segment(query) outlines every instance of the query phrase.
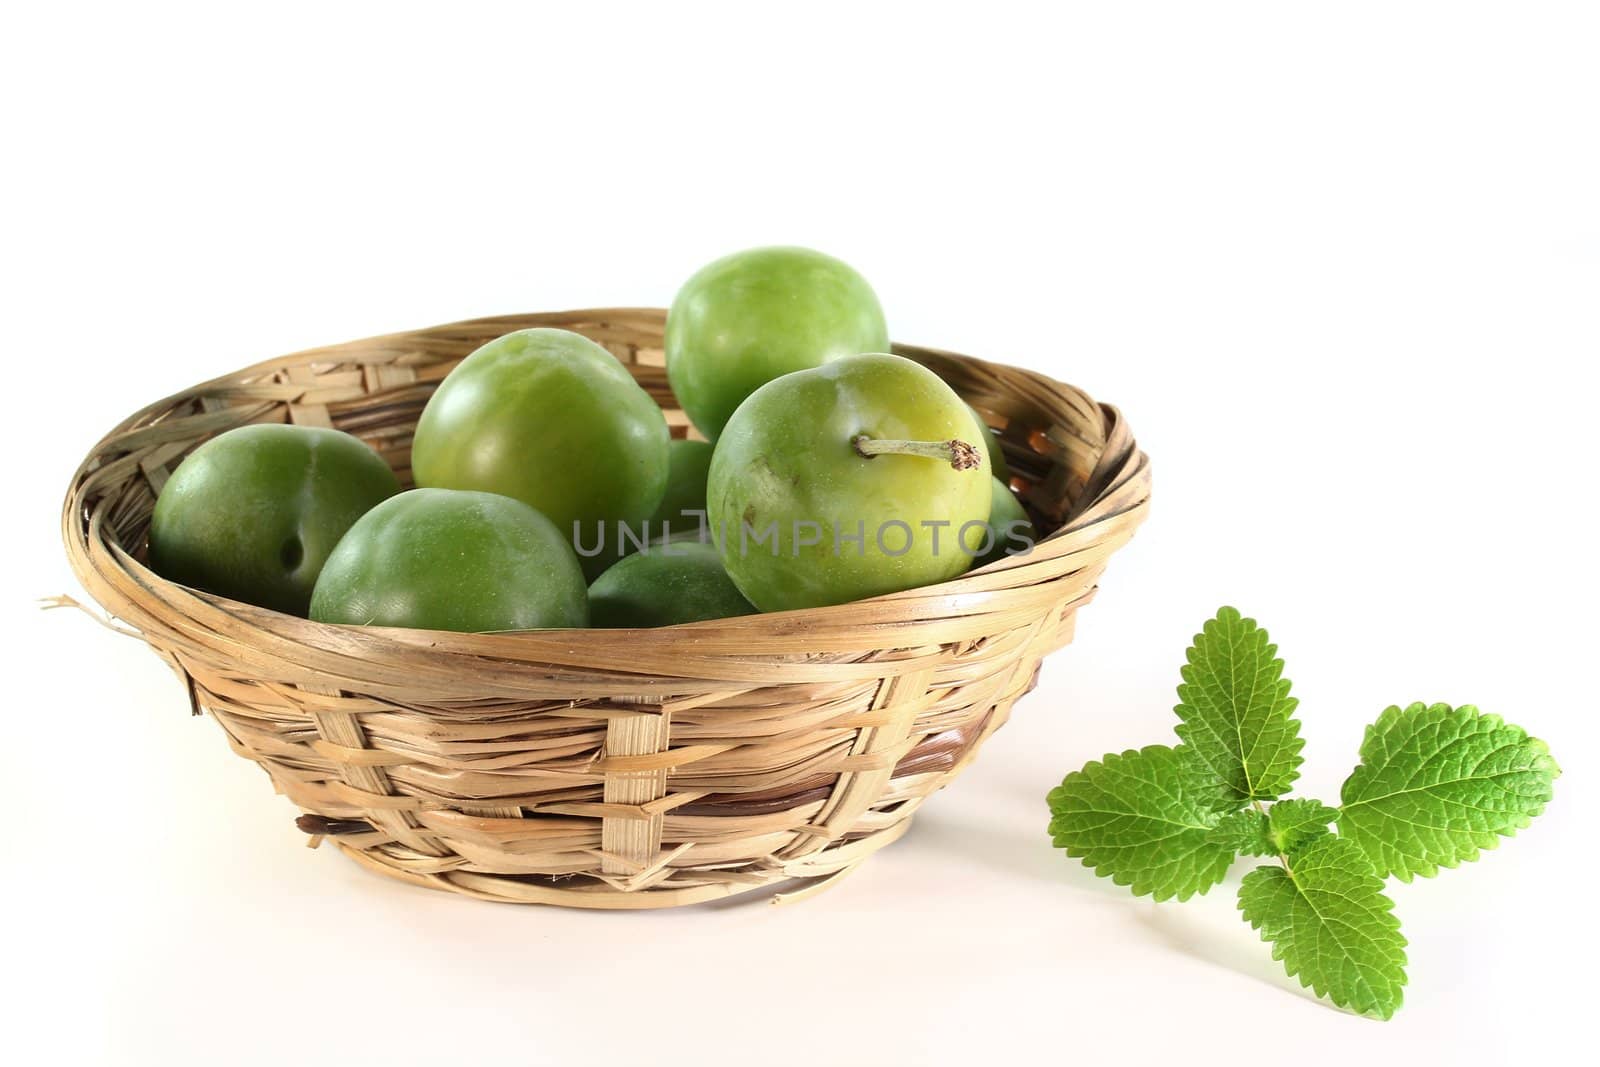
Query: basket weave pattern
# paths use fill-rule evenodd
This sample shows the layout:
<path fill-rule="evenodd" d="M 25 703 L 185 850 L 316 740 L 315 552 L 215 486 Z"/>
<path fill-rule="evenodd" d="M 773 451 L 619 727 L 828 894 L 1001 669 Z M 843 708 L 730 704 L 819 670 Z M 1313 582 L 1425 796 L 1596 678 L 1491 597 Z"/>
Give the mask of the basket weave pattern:
<path fill-rule="evenodd" d="M 1149 467 L 1117 411 L 1031 371 L 905 345 L 894 350 L 934 369 L 998 428 L 1021 495 L 1047 537 L 1029 555 L 1004 560 L 952 582 L 847 605 L 638 631 L 559 631 L 480 635 L 324 626 L 167 583 L 142 565 L 151 509 L 165 479 L 188 452 L 213 435 L 248 422 L 287 422 L 345 429 L 377 448 L 409 485 L 410 434 L 431 391 L 457 362 L 483 343 L 513 329 L 552 325 L 586 334 L 615 354 L 663 407 L 676 437 L 692 432 L 667 387 L 661 348 L 664 313 L 655 309 L 606 309 L 488 318 L 330 346 L 266 362 L 186 390 L 132 415 L 96 446 L 73 478 L 62 521 L 73 570 L 108 613 L 137 631 L 180 675 L 196 712 L 211 711 L 236 752 L 258 763 L 301 812 L 300 826 L 372 868 L 413 883 L 499 901 L 629 909 L 686 904 L 798 879 L 801 892 L 824 886 L 903 833 L 920 803 L 960 771 L 1033 683 L 1042 657 L 1071 640 L 1076 609 L 1091 597 L 1108 556 L 1131 536 L 1149 504 Z"/>

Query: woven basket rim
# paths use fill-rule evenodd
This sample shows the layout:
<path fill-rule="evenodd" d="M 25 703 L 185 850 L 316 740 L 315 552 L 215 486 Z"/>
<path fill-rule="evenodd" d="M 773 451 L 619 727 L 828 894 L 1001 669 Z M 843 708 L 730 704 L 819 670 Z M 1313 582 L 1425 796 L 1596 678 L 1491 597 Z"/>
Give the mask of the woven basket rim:
<path fill-rule="evenodd" d="M 384 627 L 357 627 L 320 623 L 187 587 L 161 577 L 112 540 L 111 553 L 97 560 L 91 552 L 92 518 L 84 514 L 83 482 L 96 468 L 107 445 L 151 415 L 228 383 L 266 377 L 285 367 L 348 358 L 337 353 L 343 345 L 400 341 L 423 334 L 504 324 L 507 331 L 527 326 L 529 318 L 654 321 L 665 316 L 664 308 L 614 307 L 473 318 L 413 331 L 398 331 L 269 358 L 191 386 L 140 408 L 103 435 L 76 470 L 62 508 L 63 535 L 74 572 L 87 587 L 118 576 L 156 594 L 158 602 L 190 605 L 195 611 L 215 610 L 264 635 L 349 655 L 353 634 L 363 656 L 415 655 L 421 647 L 442 654 L 551 662 L 552 653 L 579 640 L 591 651 L 637 651 L 644 645 L 761 645 L 822 636 L 836 625 L 857 630 L 863 625 L 892 629 L 940 618 L 958 618 L 969 608 L 1000 595 L 1027 597 L 1029 588 L 1041 599 L 1049 599 L 1047 586 L 1058 579 L 1062 561 L 1096 546 L 1099 536 L 1080 536 L 1088 526 L 1119 516 L 1136 528 L 1148 507 L 1149 460 L 1136 448 L 1117 407 L 1093 401 L 1079 389 L 1037 372 L 924 346 L 893 343 L 893 352 L 920 360 L 957 359 L 981 368 L 1021 373 L 1046 388 L 1072 392 L 1099 410 L 1109 424 L 1120 429 L 1135 460 L 1119 480 L 1105 482 L 1093 496 L 1075 502 L 1071 516 L 1023 556 L 1007 557 L 944 582 L 831 606 L 765 613 L 643 629 L 572 628 L 473 634 Z M 751 648 L 747 655 L 771 655 L 771 650 Z"/>

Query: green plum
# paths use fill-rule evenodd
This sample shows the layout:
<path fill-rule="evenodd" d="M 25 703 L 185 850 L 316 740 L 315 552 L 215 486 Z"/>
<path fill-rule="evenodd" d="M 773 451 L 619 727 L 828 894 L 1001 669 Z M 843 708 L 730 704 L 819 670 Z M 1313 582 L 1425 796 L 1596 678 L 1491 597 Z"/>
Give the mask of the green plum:
<path fill-rule="evenodd" d="M 415 431 L 411 466 L 418 486 L 491 492 L 518 499 L 542 512 L 573 541 L 594 546 L 601 535 L 614 540 L 618 522 L 635 526 L 653 514 L 667 487 L 670 435 L 661 409 L 607 350 L 581 335 L 560 329 L 537 328 L 511 332 L 476 349 L 445 378 L 426 406 Z"/>
<path fill-rule="evenodd" d="M 713 446 L 704 441 L 674 440 L 670 443 L 667 488 L 655 512 L 642 524 L 620 527 L 610 524 L 591 538 L 586 531 L 577 543 L 581 563 L 591 579 L 642 547 L 665 539 L 669 533 L 676 539 L 685 534 L 698 540 L 705 525 L 706 483 Z"/>
<path fill-rule="evenodd" d="M 982 540 L 967 527 L 984 528 L 991 506 L 990 482 L 970 409 L 932 371 L 898 355 L 862 354 L 787 375 L 761 387 L 740 406 L 715 447 L 708 488 L 708 516 L 729 574 L 744 596 L 764 612 L 836 604 L 948 580 L 971 566 L 959 539 Z"/>
<path fill-rule="evenodd" d="M 159 493 L 150 524 L 149 557 L 151 568 L 168 579 L 226 597 L 293 614 L 304 615 L 323 564 L 350 526 L 371 508 L 400 491 L 399 483 L 386 462 L 358 438 L 332 429 L 264 423 L 232 429 L 202 444 L 180 464 Z"/>
<path fill-rule="evenodd" d="M 713 448 L 709 442 L 696 440 L 673 440 L 669 452 L 669 469 L 666 492 L 656 510 L 649 519 L 648 532 L 652 540 L 670 532 L 676 533 L 687 530 L 697 531 L 701 528 L 706 505 L 707 484 Z"/>
<path fill-rule="evenodd" d="M 974 566 L 979 567 L 1011 555 L 1027 554 L 1038 540 L 1038 534 L 1019 499 L 1001 479 L 991 476 L 991 506 L 988 524 L 989 538 L 980 538 L 975 531 L 966 543 L 968 551 L 981 550 L 985 542 L 990 546 L 974 560 Z"/>
<path fill-rule="evenodd" d="M 353 525 L 326 562 L 311 599 L 310 617 L 320 622 L 473 632 L 509 631 L 587 626 L 587 593 L 581 569 L 566 536 L 546 517 L 520 500 L 483 492 L 424 488 L 403 493 L 374 508 Z"/>
<path fill-rule="evenodd" d="M 592 625 L 607 628 L 645 628 L 752 614 L 756 610 L 740 593 L 726 573 L 716 545 L 695 541 L 653 545 L 614 564 L 591 585 L 589 595 Z"/>
<path fill-rule="evenodd" d="M 815 367 L 835 358 L 889 349 L 889 339 L 880 303 L 868 283 L 847 264 L 819 252 L 797 247 L 767 247 L 743 251 L 715 261 L 694 274 L 677 293 L 668 314 L 665 332 L 665 355 L 669 381 L 680 405 L 703 434 L 714 441 L 741 402 L 763 384 L 791 372 Z"/>

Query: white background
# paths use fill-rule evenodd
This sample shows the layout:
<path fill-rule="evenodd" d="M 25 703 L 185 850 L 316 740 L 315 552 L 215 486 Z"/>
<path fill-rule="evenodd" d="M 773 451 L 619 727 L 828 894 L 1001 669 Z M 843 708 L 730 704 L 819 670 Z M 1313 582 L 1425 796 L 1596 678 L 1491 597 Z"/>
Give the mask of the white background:
<path fill-rule="evenodd" d="M 1540 4 L 863 5 L 429 5 L 37 5 L 11 11 L 0 34 L 6 467 L 3 954 L 0 1038 L 28 1062 L 331 1062 L 938 1063 L 1400 1059 L 1549 1062 L 1591 1023 L 1595 761 L 1594 363 L 1600 354 L 1600 30 L 1591 6 Z M 1111 567 L 1071 646 L 963 779 L 928 804 L 910 835 L 828 894 L 787 908 L 756 903 L 635 916 L 497 907 L 392 885 L 305 841 L 257 768 L 234 757 L 152 654 L 71 612 L 37 613 L 32 598 L 76 589 L 58 543 L 57 508 L 73 467 L 97 436 L 141 404 L 215 374 L 302 347 L 488 313 L 668 301 L 682 278 L 723 252 L 774 241 L 809 244 L 848 259 L 876 285 L 896 337 L 1044 369 L 1122 407 L 1155 465 L 1151 520 Z M 1225 601 L 1263 620 L 1286 656 L 1306 726 L 1305 790 L 1332 800 L 1369 720 L 1391 701 L 1474 702 L 1546 737 L 1566 771 L 1548 815 L 1477 864 L 1392 891 L 1411 944 L 1407 1005 L 1388 1025 L 1341 1014 L 1298 990 L 1234 913 L 1232 884 L 1182 906 L 1133 899 L 1048 847 L 1043 795 L 1064 773 L 1105 752 L 1168 740 L 1178 663 L 1195 627 Z"/>

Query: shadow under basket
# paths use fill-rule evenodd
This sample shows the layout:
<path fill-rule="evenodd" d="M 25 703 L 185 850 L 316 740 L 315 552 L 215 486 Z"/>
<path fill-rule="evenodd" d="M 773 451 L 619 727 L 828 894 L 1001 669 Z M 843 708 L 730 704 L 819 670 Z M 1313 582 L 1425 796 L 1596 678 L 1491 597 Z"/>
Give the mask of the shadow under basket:
<path fill-rule="evenodd" d="M 1019 493 L 1045 537 L 1035 548 L 945 583 L 839 606 L 643 630 L 573 630 L 481 635 L 323 625 L 166 582 L 143 564 L 151 508 L 164 481 L 186 454 L 213 435 L 247 423 L 284 422 L 344 429 L 371 444 L 408 483 L 411 432 L 433 388 L 466 354 L 505 332 L 538 325 L 574 330 L 606 346 L 663 407 L 675 437 L 693 432 L 666 384 L 661 309 L 602 309 L 485 318 L 320 348 L 266 362 L 186 390 L 130 416 L 96 446 L 72 479 L 62 525 L 70 563 L 91 596 L 167 660 L 187 686 L 193 711 L 209 710 L 237 753 L 258 763 L 303 814 L 297 824 L 316 841 L 330 840 L 369 869 L 416 884 L 496 901 L 602 908 L 648 908 L 698 903 L 761 887 L 822 888 L 904 833 L 920 804 L 959 772 L 1035 681 L 1042 657 L 1070 641 L 1076 610 L 1090 599 L 1107 558 L 1130 538 L 1149 505 L 1150 469 L 1118 411 L 1037 373 L 936 350 L 898 345 L 894 350 L 935 370 L 997 430 Z"/>

